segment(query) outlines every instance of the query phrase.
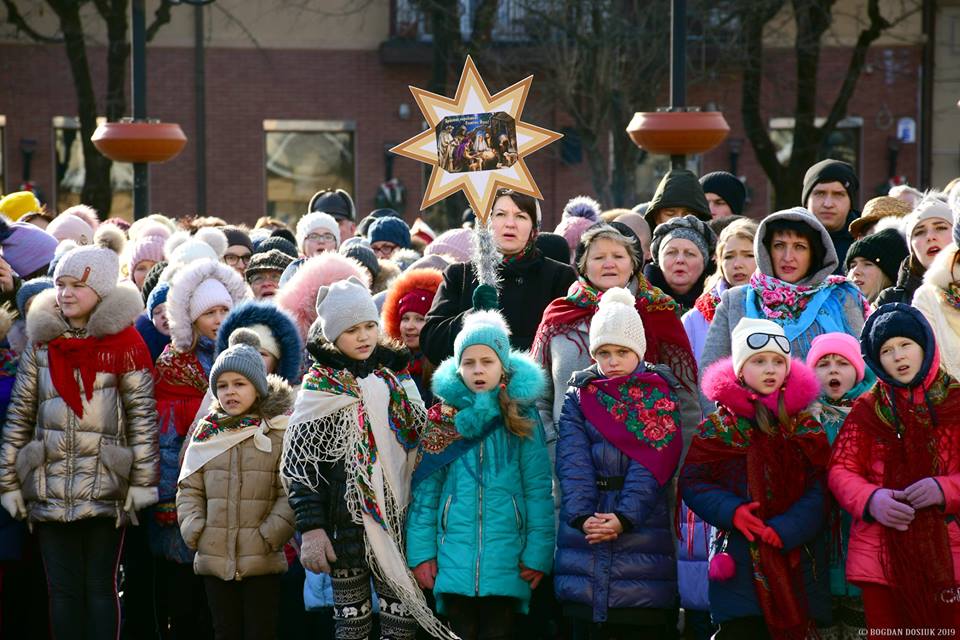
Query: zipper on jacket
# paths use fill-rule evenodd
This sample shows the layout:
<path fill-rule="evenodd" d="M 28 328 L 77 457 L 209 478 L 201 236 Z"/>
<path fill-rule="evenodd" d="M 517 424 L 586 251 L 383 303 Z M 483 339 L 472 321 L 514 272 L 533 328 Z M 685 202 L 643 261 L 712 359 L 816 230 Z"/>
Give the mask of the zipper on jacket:
<path fill-rule="evenodd" d="M 515 496 L 511 496 L 515 512 L 517 527 L 518 531 L 522 532 L 523 528 L 523 522 L 520 510 Z"/>
<path fill-rule="evenodd" d="M 479 445 L 478 486 L 478 537 L 475 578 L 475 594 L 479 596 L 479 588 L 480 568 L 482 552 L 483 530 L 483 460 L 484 444 L 482 440 Z"/>
<path fill-rule="evenodd" d="M 453 496 L 451 493 L 447 498 L 442 512 L 441 523 L 442 533 L 440 542 L 441 546 L 444 543 L 447 530 L 447 525 L 448 515 L 452 500 Z"/>

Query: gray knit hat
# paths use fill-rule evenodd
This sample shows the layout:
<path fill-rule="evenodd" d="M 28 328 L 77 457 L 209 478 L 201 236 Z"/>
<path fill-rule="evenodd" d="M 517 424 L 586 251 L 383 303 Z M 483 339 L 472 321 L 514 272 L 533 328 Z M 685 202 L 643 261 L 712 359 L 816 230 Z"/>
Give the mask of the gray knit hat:
<path fill-rule="evenodd" d="M 660 264 L 660 250 L 671 240 L 679 238 L 688 240 L 694 244 L 703 256 L 705 264 L 709 263 L 713 257 L 716 245 L 716 236 L 705 222 L 692 215 L 687 215 L 682 217 L 671 219 L 657 226 L 654 232 L 651 247 L 652 256 L 655 263 Z"/>
<path fill-rule="evenodd" d="M 249 380 L 262 400 L 268 393 L 267 373 L 259 350 L 261 345 L 259 338 L 255 332 L 247 328 L 239 328 L 232 333 L 229 339 L 228 348 L 221 352 L 216 359 L 210 373 L 210 389 L 216 396 L 216 387 L 218 379 L 223 373 L 230 372 L 238 373 Z"/>
<path fill-rule="evenodd" d="M 323 337 L 332 344 L 346 330 L 358 324 L 371 321 L 379 324 L 379 314 L 370 292 L 361 280 L 354 275 L 345 280 L 337 282 L 329 286 L 321 286 L 317 292 L 316 308 Z"/>

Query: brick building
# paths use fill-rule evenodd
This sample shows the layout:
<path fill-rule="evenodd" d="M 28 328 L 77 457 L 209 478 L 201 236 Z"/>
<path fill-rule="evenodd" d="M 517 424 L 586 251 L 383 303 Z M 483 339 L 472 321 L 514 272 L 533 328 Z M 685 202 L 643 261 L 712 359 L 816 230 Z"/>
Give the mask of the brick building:
<path fill-rule="evenodd" d="M 422 123 L 407 85 L 426 86 L 430 70 L 421 52 L 430 44 L 415 36 L 412 41 L 422 55 L 392 55 L 388 45 L 409 30 L 411 7 L 407 0 L 370 0 L 351 10 L 310 10 L 276 0 L 249 2 L 218 0 L 204 9 L 206 136 L 206 213 L 248 223 L 267 213 L 294 218 L 317 187 L 327 184 L 352 190 L 361 213 L 372 210 L 377 189 L 387 174 L 387 148 L 419 132 Z M 62 207 L 75 201 L 82 179 L 77 154 L 74 89 L 62 44 L 36 44 L 0 19 L 0 192 L 15 190 L 24 176 L 24 149 L 33 148 L 29 174 L 49 201 Z M 917 185 L 924 153 L 920 138 L 924 49 L 919 13 L 876 42 L 834 146 L 858 165 L 865 200 L 888 178 L 888 141 L 902 118 L 914 120 L 918 141 L 899 145 L 896 172 Z M 151 167 L 151 208 L 176 216 L 198 210 L 195 96 L 193 8 L 175 5 L 170 23 L 162 27 L 148 46 L 148 116 L 179 123 L 190 141 L 182 154 L 169 163 Z M 739 78 L 733 70 L 690 87 L 688 103 L 722 109 L 732 129 L 729 141 L 692 163 L 700 172 L 730 168 L 733 158 L 751 193 L 750 215 L 760 216 L 768 210 L 769 188 L 740 127 Z M 593 192 L 587 164 L 562 164 L 556 148 L 540 152 L 528 163 L 545 197 L 545 228 L 553 227 L 564 202 L 573 195 Z M 787 145 L 793 96 L 778 80 L 791 77 L 791 53 L 781 34 L 770 34 L 763 105 L 776 140 Z M 821 54 L 821 93 L 824 114 L 842 76 L 857 29 L 856 20 L 838 19 Z M 87 4 L 88 56 L 101 105 L 106 85 L 103 24 Z M 404 215 L 411 220 L 417 215 L 425 175 L 421 164 L 396 158 L 391 169 L 408 190 Z M 58 25 L 43 2 L 20 0 L 21 11 L 39 32 L 54 34 Z M 637 194 L 648 196 L 665 167 L 666 158 L 650 158 L 637 169 Z M 561 115 L 532 95 L 527 107 L 532 123 L 558 130 L 565 123 Z M 130 167 L 115 168 L 115 214 L 129 211 Z M 933 172 L 940 182 L 957 160 L 946 151 Z M 950 1 L 939 3 L 943 19 L 956 20 L 958 12 Z M 838 2 L 837 15 L 857 14 L 857 1 Z M 494 37 L 517 37 L 508 30 L 510 16 L 506 14 Z M 956 127 L 944 125 L 934 138 L 938 143 L 956 134 Z M 499 82 L 486 78 L 494 91 L 519 78 Z M 159 2 L 147 2 L 149 16 Z M 955 33 L 942 26 L 943 38 Z M 941 119 L 954 115 L 942 108 Z"/>

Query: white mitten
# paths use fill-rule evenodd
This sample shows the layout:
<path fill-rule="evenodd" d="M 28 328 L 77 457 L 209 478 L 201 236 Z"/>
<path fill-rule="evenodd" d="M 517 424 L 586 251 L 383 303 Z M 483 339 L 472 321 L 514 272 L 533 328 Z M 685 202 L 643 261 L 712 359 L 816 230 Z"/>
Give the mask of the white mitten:
<path fill-rule="evenodd" d="M 336 562 L 337 558 L 329 538 L 324 529 L 314 529 L 303 534 L 300 557 L 302 565 L 311 572 L 329 574 L 331 570 L 331 563 Z"/>
<path fill-rule="evenodd" d="M 157 487 L 148 487 L 130 486 L 128 490 L 124 507 L 124 511 L 131 512 L 135 512 L 157 503 L 159 499 Z"/>
<path fill-rule="evenodd" d="M 20 489 L 3 493 L 0 497 L 0 504 L 14 519 L 21 520 L 25 518 L 27 513 L 24 501 Z"/>

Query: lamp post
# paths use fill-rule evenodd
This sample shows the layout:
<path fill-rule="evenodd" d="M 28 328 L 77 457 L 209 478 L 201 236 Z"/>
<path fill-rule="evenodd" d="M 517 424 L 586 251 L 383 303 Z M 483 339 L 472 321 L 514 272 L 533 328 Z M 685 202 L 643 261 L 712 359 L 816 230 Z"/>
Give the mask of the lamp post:
<path fill-rule="evenodd" d="M 686 82 L 685 78 L 686 60 L 685 50 L 686 40 L 686 0 L 671 0 L 670 107 L 660 108 L 655 112 L 637 112 L 626 130 L 638 147 L 650 153 L 670 155 L 672 168 L 684 168 L 686 155 L 703 153 L 718 146 L 729 134 L 729 127 L 721 112 L 711 111 L 701 112 L 698 107 L 686 107 Z"/>

